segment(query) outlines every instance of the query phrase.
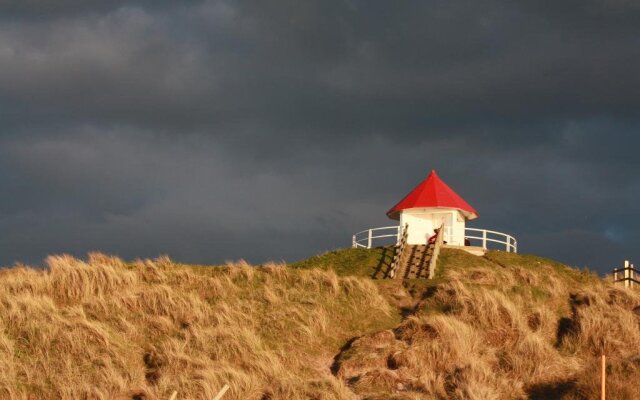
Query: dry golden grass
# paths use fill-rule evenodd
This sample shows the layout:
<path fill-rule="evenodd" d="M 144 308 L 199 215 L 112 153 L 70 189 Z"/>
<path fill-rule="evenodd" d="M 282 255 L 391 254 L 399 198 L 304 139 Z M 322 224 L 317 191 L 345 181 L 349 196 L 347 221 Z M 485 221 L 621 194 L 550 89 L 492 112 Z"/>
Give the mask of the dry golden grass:
<path fill-rule="evenodd" d="M 97 253 L 83 261 L 67 256 L 49 257 L 45 271 L 18 266 L 0 272 L 0 399 L 166 399 L 177 389 L 180 399 L 211 399 L 225 383 L 232 387 L 224 399 L 350 399 L 375 400 L 455 399 L 464 400 L 543 399 L 584 400 L 598 398 L 599 355 L 606 352 L 609 362 L 608 394 L 611 399 L 640 399 L 640 390 L 632 383 L 640 378 L 640 318 L 633 310 L 640 305 L 640 292 L 611 285 L 592 274 L 536 257 L 492 252 L 483 258 L 449 250 L 443 252 L 436 280 L 380 281 L 350 274 L 369 275 L 376 263 L 373 256 L 346 251 L 345 261 L 337 251 L 330 254 L 341 276 L 319 264 L 321 257 L 295 269 L 276 264 L 254 267 L 242 261 L 217 268 L 178 265 L 165 258 L 129 263 Z"/>
<path fill-rule="evenodd" d="M 363 399 L 395 398 L 400 399 L 599 399 L 599 357 L 604 351 L 609 358 L 609 399 L 640 399 L 640 390 L 628 382 L 640 379 L 640 318 L 632 310 L 640 304 L 640 294 L 636 291 L 612 286 L 594 275 L 531 257 L 493 253 L 484 259 L 455 252 L 449 252 L 445 257 L 437 282 L 416 295 L 421 300 L 416 312 L 401 323 L 396 329 L 361 337 L 339 356 L 337 373 Z"/>
<path fill-rule="evenodd" d="M 219 268 L 193 268 L 177 265 L 166 259 L 139 261 L 129 265 L 116 258 L 93 253 L 86 262 L 67 256 L 48 257 L 46 271 L 19 267 L 3 271 L 0 276 L 0 399 L 167 399 L 175 389 L 182 399 L 211 399 L 225 383 L 231 387 L 224 399 L 345 399 L 354 397 L 342 381 L 331 375 L 329 367 L 336 352 L 347 339 L 392 322 L 389 307 L 371 281 L 358 278 L 339 278 L 331 271 L 291 271 L 279 264 L 257 269 L 242 262 Z"/>

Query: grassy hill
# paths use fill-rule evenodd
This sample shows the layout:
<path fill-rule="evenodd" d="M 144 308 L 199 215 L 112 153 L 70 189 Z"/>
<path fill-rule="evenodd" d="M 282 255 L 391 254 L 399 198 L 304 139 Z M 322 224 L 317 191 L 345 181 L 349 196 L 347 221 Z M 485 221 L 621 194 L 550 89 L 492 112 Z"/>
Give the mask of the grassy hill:
<path fill-rule="evenodd" d="M 240 262 L 216 267 L 181 265 L 166 258 L 129 262 L 95 253 L 85 261 L 66 256 L 49 257 L 46 271 L 17 266 L 0 272 L 0 399 L 168 399 L 175 389 L 179 399 L 210 399 L 225 383 L 232 387 L 224 399 L 592 399 L 598 396 L 598 357 L 603 351 L 609 356 L 609 399 L 640 399 L 640 391 L 629 383 L 640 377 L 640 319 L 633 310 L 640 304 L 640 295 L 631 290 L 612 286 L 589 272 L 576 270 L 541 257 L 492 252 L 481 258 L 460 251 L 444 249 L 435 280 L 375 280 L 391 255 L 389 249 L 340 249 L 286 266 L 273 264 L 256 267 Z"/>

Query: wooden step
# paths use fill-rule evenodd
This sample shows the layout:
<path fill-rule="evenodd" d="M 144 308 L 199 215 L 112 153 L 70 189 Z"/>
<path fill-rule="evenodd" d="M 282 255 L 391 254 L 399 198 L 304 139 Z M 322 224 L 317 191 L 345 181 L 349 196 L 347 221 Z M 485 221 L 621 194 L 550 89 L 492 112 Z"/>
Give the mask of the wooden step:
<path fill-rule="evenodd" d="M 442 236 L 439 235 L 436 243 L 421 245 L 412 245 L 406 244 L 406 237 L 403 235 L 402 244 L 402 251 L 398 252 L 398 248 L 395 253 L 398 258 L 394 258 L 393 269 L 393 275 L 387 277 L 403 279 L 428 278 L 432 278 L 435 271 L 435 263 L 438 257 L 439 251 L 439 246 L 442 246 Z"/>
<path fill-rule="evenodd" d="M 408 245 L 406 250 L 407 254 L 402 261 L 402 272 L 400 276 L 405 279 L 414 279 L 423 277 L 427 275 L 428 265 L 431 258 L 432 251 L 428 245 Z"/>

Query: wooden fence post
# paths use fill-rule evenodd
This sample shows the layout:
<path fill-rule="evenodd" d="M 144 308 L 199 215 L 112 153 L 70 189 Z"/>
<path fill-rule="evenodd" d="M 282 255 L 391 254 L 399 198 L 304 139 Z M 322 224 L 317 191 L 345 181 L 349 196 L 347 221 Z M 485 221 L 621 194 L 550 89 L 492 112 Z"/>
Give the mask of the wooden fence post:
<path fill-rule="evenodd" d="M 229 388 L 229 386 L 230 385 L 226 384 L 224 386 L 219 392 L 213 399 L 214 400 L 218 400 L 222 399 L 222 398 Z"/>
<path fill-rule="evenodd" d="M 630 286 L 630 282 L 629 278 L 630 278 L 629 262 L 630 261 L 626 260 L 624 262 L 624 287 L 628 287 Z"/>
<path fill-rule="evenodd" d="M 606 356 L 602 353 L 601 360 L 601 400 L 606 400 Z"/>

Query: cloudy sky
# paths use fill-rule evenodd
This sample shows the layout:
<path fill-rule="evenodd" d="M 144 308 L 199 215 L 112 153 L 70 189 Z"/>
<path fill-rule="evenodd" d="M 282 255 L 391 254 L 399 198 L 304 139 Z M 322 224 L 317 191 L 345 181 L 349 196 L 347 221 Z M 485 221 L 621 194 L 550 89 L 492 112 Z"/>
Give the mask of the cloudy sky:
<path fill-rule="evenodd" d="M 482 0 L 450 1 L 185 1 L 0 0 L 0 265 L 20 261 L 38 265 L 47 254 L 65 252 L 81 256 L 95 249 L 133 259 L 167 254 L 183 262 L 216 263 L 243 257 L 253 262 L 300 259 L 333 248 L 348 246 L 352 232 L 389 223 L 384 213 L 433 169 L 482 214 L 472 225 L 511 233 L 518 238 L 521 252 L 539 254 L 603 272 L 627 259 L 640 263 L 640 2 L 633 0 L 499 1 Z"/>

